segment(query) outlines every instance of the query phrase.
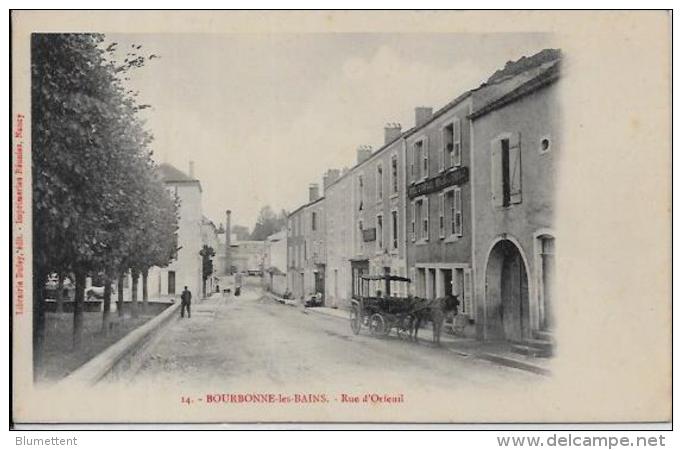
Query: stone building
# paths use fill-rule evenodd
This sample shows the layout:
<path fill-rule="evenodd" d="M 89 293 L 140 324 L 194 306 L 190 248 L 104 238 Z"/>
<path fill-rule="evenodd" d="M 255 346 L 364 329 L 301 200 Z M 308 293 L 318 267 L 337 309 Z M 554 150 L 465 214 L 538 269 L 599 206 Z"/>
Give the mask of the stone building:
<path fill-rule="evenodd" d="M 234 272 L 247 272 L 251 274 L 263 273 L 264 269 L 264 264 L 266 245 L 266 241 L 245 240 L 241 241 L 236 239 L 236 235 L 232 235 L 230 242 L 230 257 L 232 268 Z"/>
<path fill-rule="evenodd" d="M 415 128 L 404 137 L 407 166 L 406 191 L 408 237 L 407 242 L 407 261 L 414 295 L 423 298 L 434 299 L 449 294 L 456 295 L 460 300 L 459 320 L 464 320 L 462 330 L 472 335 L 474 315 L 471 258 L 472 242 L 471 185 L 470 181 L 471 163 L 471 134 L 467 117 L 471 110 L 471 93 L 467 92 L 433 113 L 431 108 L 419 107 L 415 109 Z"/>
<path fill-rule="evenodd" d="M 269 236 L 266 240 L 264 262 L 264 282 L 267 289 L 272 292 L 278 295 L 283 295 L 287 289 L 287 230 L 285 229 Z"/>
<path fill-rule="evenodd" d="M 560 104 L 558 89 L 560 54 L 557 50 L 546 50 L 530 57 L 506 65 L 473 94 L 473 110 L 470 116 L 473 133 L 473 209 L 475 225 L 473 254 L 475 281 L 477 336 L 486 339 L 503 339 L 543 346 L 536 341 L 548 341 L 553 324 L 551 293 L 554 275 L 554 235 L 553 226 L 555 182 L 560 148 Z"/>
<path fill-rule="evenodd" d="M 311 184 L 309 188 L 309 202 L 289 214 L 287 228 L 287 252 L 288 256 L 287 273 L 287 286 L 293 297 L 297 299 L 305 299 L 317 293 L 325 294 L 326 247 L 325 242 L 325 197 L 319 195 L 319 185 Z"/>
<path fill-rule="evenodd" d="M 325 215 L 326 227 L 326 266 L 325 301 L 327 306 L 335 308 L 346 308 L 350 304 L 352 280 L 350 260 L 354 251 L 354 245 L 353 234 L 355 225 L 354 223 L 352 193 L 354 184 L 347 168 L 343 172 L 331 169 L 325 174 L 323 183 L 325 202 L 327 206 Z"/>
<path fill-rule="evenodd" d="M 202 212 L 202 189 L 199 180 L 194 177 L 193 162 L 190 162 L 188 175 L 168 163 L 161 164 L 158 169 L 161 178 L 169 192 L 179 200 L 178 241 L 178 247 L 177 258 L 166 268 L 155 267 L 150 270 L 148 280 L 148 292 L 150 298 L 178 298 L 186 285 L 197 299 L 201 295 L 202 279 L 202 260 L 199 253 L 203 245 L 202 226 L 204 219 Z"/>

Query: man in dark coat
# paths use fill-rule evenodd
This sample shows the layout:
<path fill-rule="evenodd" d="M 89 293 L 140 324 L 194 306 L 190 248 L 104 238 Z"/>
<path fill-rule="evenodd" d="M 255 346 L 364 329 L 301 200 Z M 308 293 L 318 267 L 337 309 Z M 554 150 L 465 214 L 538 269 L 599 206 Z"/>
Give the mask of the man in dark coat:
<path fill-rule="evenodd" d="M 186 285 L 181 295 L 181 318 L 184 318 L 184 312 L 186 308 L 188 317 L 191 318 L 191 294 Z"/>

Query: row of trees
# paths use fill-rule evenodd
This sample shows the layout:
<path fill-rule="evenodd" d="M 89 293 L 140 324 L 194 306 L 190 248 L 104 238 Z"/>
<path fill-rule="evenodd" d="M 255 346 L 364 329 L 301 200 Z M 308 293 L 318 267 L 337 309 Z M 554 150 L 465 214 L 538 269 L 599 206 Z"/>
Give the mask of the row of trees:
<path fill-rule="evenodd" d="M 132 274 L 132 314 L 137 315 L 137 282 L 142 277 L 144 302 L 146 302 L 146 280 L 149 267 L 168 265 L 177 253 L 177 205 L 158 177 L 149 147 L 152 138 L 138 112 L 150 106 L 137 102 L 138 93 L 125 88 L 125 80 L 130 71 L 141 67 L 156 55 L 144 56 L 137 44 L 122 51 L 127 52 L 124 62 L 117 58 L 117 43 L 105 46 L 102 34 L 34 34 L 31 43 L 32 65 L 32 120 L 34 351 L 34 363 L 39 363 L 45 338 L 45 284 L 50 275 L 57 274 L 61 283 L 66 275 L 75 281 L 73 328 L 73 347 L 79 349 L 82 337 L 85 278 L 96 274 L 104 279 L 103 332 L 107 331 L 110 318 L 112 283 L 118 282 L 118 313 L 122 315 L 123 279 L 128 273 Z"/>

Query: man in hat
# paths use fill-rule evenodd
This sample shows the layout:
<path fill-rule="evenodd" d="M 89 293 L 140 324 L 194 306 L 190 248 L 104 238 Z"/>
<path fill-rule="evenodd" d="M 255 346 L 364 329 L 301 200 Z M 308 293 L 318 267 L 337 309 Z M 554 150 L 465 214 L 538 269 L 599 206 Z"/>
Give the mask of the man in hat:
<path fill-rule="evenodd" d="M 184 318 L 184 312 L 186 308 L 188 317 L 189 318 L 191 318 L 191 293 L 188 289 L 186 285 L 181 295 L 181 318 Z"/>

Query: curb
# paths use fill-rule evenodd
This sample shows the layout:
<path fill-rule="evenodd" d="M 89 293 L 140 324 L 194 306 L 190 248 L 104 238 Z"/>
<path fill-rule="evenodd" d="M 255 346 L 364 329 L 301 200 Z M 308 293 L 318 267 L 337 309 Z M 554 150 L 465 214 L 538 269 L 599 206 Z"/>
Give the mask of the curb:
<path fill-rule="evenodd" d="M 180 306 L 180 302 L 175 302 L 160 314 L 150 320 L 138 328 L 133 330 L 118 341 L 90 360 L 56 384 L 60 386 L 67 385 L 93 385 L 99 382 L 103 378 L 127 355 L 132 351 L 147 338 L 157 331 L 172 319 Z"/>
<path fill-rule="evenodd" d="M 294 300 L 286 299 L 276 296 L 276 295 L 269 292 L 265 292 L 265 295 L 272 300 L 278 302 L 278 303 L 283 304 L 294 307 L 297 306 L 297 302 Z"/>
<path fill-rule="evenodd" d="M 547 376 L 551 376 L 551 371 L 545 368 L 529 363 L 489 353 L 480 352 L 480 353 L 473 352 L 469 353 L 453 348 L 447 348 L 450 352 L 463 357 L 472 357 L 494 363 L 500 365 L 530 372 L 535 374 Z M 343 319 L 343 318 L 335 315 L 320 311 L 314 311 L 315 314 L 322 315 L 339 319 Z M 315 308 L 310 308 L 307 310 L 315 310 Z"/>
<path fill-rule="evenodd" d="M 501 356 L 488 353 L 473 354 L 477 359 L 485 360 L 500 365 L 534 373 L 540 375 L 547 376 L 551 376 L 551 371 L 547 369 L 525 362 Z"/>

